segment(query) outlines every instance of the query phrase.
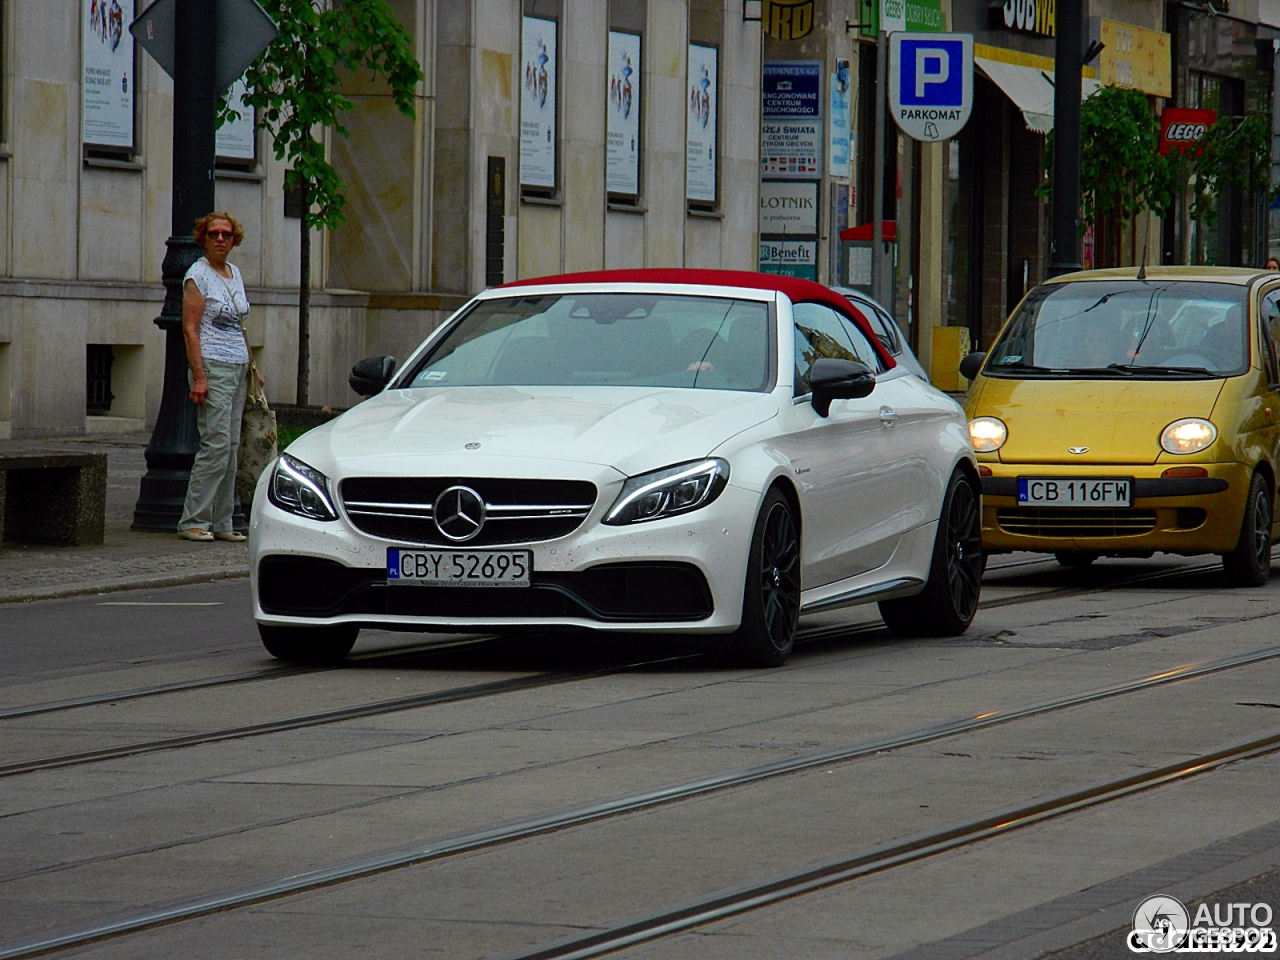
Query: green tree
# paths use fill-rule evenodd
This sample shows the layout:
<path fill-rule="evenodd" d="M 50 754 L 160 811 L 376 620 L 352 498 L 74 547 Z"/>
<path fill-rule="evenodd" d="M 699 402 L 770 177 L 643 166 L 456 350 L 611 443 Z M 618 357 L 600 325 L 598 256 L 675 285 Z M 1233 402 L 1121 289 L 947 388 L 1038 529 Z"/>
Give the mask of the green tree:
<path fill-rule="evenodd" d="M 345 186 L 325 154 L 324 131 L 349 136 L 340 119 L 355 105 L 338 91 L 345 77 L 367 71 L 383 81 L 399 111 L 411 118 L 414 114 L 413 96 L 424 74 L 412 52 L 412 38 L 395 17 L 386 0 L 258 0 L 281 29 L 278 35 L 245 75 L 248 88 L 245 104 L 257 110 L 258 124 L 272 134 L 276 159 L 289 161 L 284 188 L 301 193 L 303 200 L 299 301 L 297 403 L 305 406 L 309 401 L 311 229 L 333 229 L 344 222 Z M 235 117 L 234 108 L 223 102 L 223 117 Z"/>
<path fill-rule="evenodd" d="M 1251 114 L 1243 117 L 1221 117 L 1206 132 L 1196 146 L 1189 150 L 1182 164 L 1193 176 L 1191 216 L 1194 220 L 1212 224 L 1218 215 L 1216 200 L 1229 184 L 1237 186 L 1247 194 L 1269 192 L 1271 135 L 1269 119 L 1259 114 Z M 1188 183 L 1184 176 L 1180 184 Z"/>
<path fill-rule="evenodd" d="M 1100 89 L 1081 104 L 1081 172 L 1080 176 L 1082 225 L 1095 223 L 1100 216 L 1125 220 L 1144 210 L 1152 210 L 1163 216 L 1172 204 L 1173 194 L 1169 165 L 1159 154 L 1159 124 L 1149 110 L 1146 97 L 1141 91 L 1110 86 Z M 1052 184 L 1053 131 L 1046 139 L 1045 162 L 1047 181 L 1040 193 L 1051 196 Z"/>

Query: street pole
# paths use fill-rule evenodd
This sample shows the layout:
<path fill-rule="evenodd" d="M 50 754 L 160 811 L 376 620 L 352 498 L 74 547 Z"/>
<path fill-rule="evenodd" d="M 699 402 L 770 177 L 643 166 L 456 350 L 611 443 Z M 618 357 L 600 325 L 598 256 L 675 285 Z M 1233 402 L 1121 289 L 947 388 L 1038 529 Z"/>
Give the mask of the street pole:
<path fill-rule="evenodd" d="M 887 34 L 881 29 L 877 39 L 877 67 L 873 169 L 872 294 L 873 298 L 892 313 L 893 305 L 888 294 L 891 289 L 891 268 L 884 250 L 883 233 L 883 218 L 885 194 L 885 165 L 889 47 Z"/>
<path fill-rule="evenodd" d="M 165 368 L 160 410 L 145 457 L 148 469 L 141 481 L 132 528 L 143 531 L 176 531 L 181 517 L 190 471 L 199 442 L 194 405 L 189 401 L 188 368 L 182 330 L 183 277 L 203 253 L 191 235 L 196 220 L 213 210 L 215 199 L 214 165 L 215 159 L 217 0 L 176 0 L 175 17 L 171 232 L 161 270 L 166 294 L 161 314 L 155 322 L 165 334 Z"/>
<path fill-rule="evenodd" d="M 1080 186 L 1080 138 L 1082 33 L 1083 27 L 1082 0 L 1058 0 L 1056 10 L 1056 30 L 1054 112 L 1054 133 L 1051 254 L 1047 274 L 1052 277 L 1081 269 L 1079 224 Z"/>

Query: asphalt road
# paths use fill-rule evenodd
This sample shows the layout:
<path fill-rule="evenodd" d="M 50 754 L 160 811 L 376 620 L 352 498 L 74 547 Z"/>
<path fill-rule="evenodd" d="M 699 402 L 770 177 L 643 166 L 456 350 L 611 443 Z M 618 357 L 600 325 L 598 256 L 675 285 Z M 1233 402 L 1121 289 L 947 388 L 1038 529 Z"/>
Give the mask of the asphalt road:
<path fill-rule="evenodd" d="M 1230 590 L 1207 560 L 1102 561 L 1084 572 L 1014 556 L 995 560 L 984 585 L 984 607 L 968 636 L 948 641 L 895 639 L 876 624 L 872 606 L 804 621 L 804 642 L 788 665 L 772 672 L 716 669 L 680 640 L 612 641 L 548 634 L 493 639 L 368 632 L 341 669 L 285 669 L 263 654 L 248 614 L 244 580 L 0 607 L 0 957 L 26 955 L 65 934 L 62 955 L 109 957 L 591 956 L 598 949 L 654 958 L 1120 958 L 1133 909 L 1147 895 L 1166 892 L 1186 902 L 1267 902 L 1280 911 L 1280 703 L 1280 579 L 1262 590 Z"/>

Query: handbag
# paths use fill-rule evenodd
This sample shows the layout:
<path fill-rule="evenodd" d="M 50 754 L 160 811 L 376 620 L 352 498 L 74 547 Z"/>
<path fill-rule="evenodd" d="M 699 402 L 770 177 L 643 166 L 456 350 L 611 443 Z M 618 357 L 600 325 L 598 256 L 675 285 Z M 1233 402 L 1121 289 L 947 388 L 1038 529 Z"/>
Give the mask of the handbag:
<path fill-rule="evenodd" d="M 236 491 L 239 501 L 246 507 L 251 506 L 255 489 L 260 476 L 269 464 L 277 458 L 277 414 L 269 406 L 262 388 L 256 364 L 251 359 L 248 366 L 249 383 L 247 389 L 245 405 L 242 417 L 236 476 Z"/>
<path fill-rule="evenodd" d="M 269 464 L 277 458 L 278 425 L 276 413 L 269 407 L 247 337 L 245 324 L 248 312 L 239 317 L 249 360 L 247 373 L 248 379 L 245 404 L 241 421 L 240 442 L 237 454 L 236 493 L 238 501 L 247 508 L 251 506 L 259 477 Z M 228 295 L 228 300 L 238 312 L 233 292 L 225 279 L 218 275 Z"/>

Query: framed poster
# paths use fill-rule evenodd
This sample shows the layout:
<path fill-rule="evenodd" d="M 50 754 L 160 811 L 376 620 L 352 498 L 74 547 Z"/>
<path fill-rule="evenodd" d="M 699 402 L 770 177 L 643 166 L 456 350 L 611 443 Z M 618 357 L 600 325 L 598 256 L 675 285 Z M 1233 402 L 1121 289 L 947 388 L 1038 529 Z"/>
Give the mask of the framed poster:
<path fill-rule="evenodd" d="M 244 97 L 247 93 L 247 86 L 242 78 L 234 81 L 228 92 L 228 102 L 240 115 L 240 119 L 223 123 L 216 133 L 216 156 L 220 159 L 243 161 L 252 161 L 256 159 L 255 113 L 253 109 L 244 104 Z"/>
<path fill-rule="evenodd" d="M 556 188 L 557 113 L 557 21 L 524 15 L 522 29 L 521 58 L 520 169 L 520 185 L 552 189 Z"/>
<path fill-rule="evenodd" d="M 686 198 L 693 201 L 715 203 L 717 194 L 717 128 L 718 48 L 691 43 L 688 47 L 688 92 L 686 138 Z"/>
<path fill-rule="evenodd" d="M 608 36 L 608 46 L 606 128 L 606 187 L 608 192 L 631 195 L 639 195 L 641 76 L 641 37 L 636 34 L 610 30 Z"/>
<path fill-rule="evenodd" d="M 135 19 L 134 0 L 80 0 L 82 15 L 82 141 L 85 145 L 134 149 L 134 99 L 136 85 L 134 39 L 127 26 Z"/>

